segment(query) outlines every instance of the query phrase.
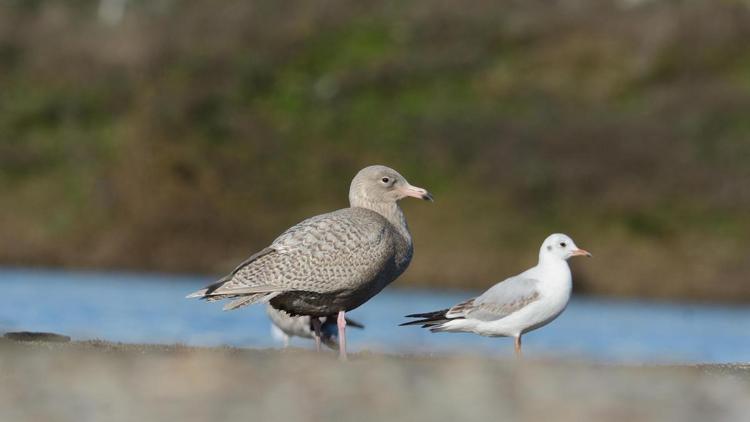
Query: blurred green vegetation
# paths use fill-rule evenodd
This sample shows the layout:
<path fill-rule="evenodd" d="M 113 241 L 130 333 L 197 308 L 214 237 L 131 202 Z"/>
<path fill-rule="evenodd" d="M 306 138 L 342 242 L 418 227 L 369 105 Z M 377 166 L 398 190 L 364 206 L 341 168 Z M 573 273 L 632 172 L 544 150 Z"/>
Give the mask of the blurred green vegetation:
<path fill-rule="evenodd" d="M 750 224 L 747 217 L 750 207 L 750 5 L 745 1 L 434 1 L 386 2 L 131 0 L 117 23 L 100 18 L 100 1 L 7 0 L 0 3 L 0 256 L 2 264 L 136 269 L 221 273 L 269 242 L 285 228 L 309 215 L 346 206 L 348 183 L 359 168 L 372 163 L 388 164 L 437 195 L 437 203 L 404 202 L 416 245 L 415 261 L 397 285 L 483 288 L 534 263 L 540 241 L 553 230 L 569 233 L 596 258 L 575 263 L 576 289 L 586 293 L 708 300 L 750 300 Z"/>

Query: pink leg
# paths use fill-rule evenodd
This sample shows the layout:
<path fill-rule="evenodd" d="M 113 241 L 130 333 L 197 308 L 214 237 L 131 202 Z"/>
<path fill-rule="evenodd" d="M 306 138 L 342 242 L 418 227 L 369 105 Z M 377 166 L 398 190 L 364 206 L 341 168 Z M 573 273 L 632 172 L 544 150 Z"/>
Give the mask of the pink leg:
<path fill-rule="evenodd" d="M 318 317 L 311 317 L 311 323 L 313 327 L 314 332 L 314 336 L 316 344 L 316 348 L 317 352 L 321 352 L 321 323 Z"/>
<path fill-rule="evenodd" d="M 520 335 L 516 337 L 515 338 L 515 353 L 517 358 L 522 358 L 522 344 L 521 335 Z"/>
<path fill-rule="evenodd" d="M 347 360 L 346 345 L 346 336 L 345 332 L 346 326 L 345 311 L 341 310 L 343 311 L 339 311 L 338 316 L 337 322 L 339 335 L 338 334 L 339 346 L 339 356 L 340 360 Z"/>

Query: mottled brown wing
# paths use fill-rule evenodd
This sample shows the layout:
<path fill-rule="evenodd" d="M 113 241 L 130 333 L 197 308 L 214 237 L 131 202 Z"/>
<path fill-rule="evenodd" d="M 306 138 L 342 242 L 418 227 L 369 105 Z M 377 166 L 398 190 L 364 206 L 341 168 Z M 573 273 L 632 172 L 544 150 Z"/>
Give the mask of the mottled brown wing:
<path fill-rule="evenodd" d="M 349 284 L 359 283 L 373 278 L 386 264 L 393 254 L 392 241 L 387 232 L 389 226 L 386 220 L 374 212 L 350 208 L 310 218 L 290 228 L 281 235 L 265 250 L 239 267 L 218 287 L 212 291 L 211 295 L 242 295 L 297 290 L 325 293 L 337 291 Z"/>

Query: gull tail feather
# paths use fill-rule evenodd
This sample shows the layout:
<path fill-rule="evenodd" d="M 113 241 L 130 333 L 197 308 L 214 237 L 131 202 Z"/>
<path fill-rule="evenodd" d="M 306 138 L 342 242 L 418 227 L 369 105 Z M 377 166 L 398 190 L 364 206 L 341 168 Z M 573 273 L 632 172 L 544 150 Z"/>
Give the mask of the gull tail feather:
<path fill-rule="evenodd" d="M 233 288 L 223 289 L 217 289 L 213 292 L 207 293 L 210 295 L 249 295 L 262 293 L 267 294 L 276 292 L 280 292 L 282 289 L 276 286 L 270 285 L 260 285 L 256 286 L 246 286 Z"/>
<path fill-rule="evenodd" d="M 407 318 L 438 318 L 436 317 L 444 318 L 446 313 L 450 310 L 447 308 L 441 310 L 423 313 L 418 313 L 406 315 Z"/>
<path fill-rule="evenodd" d="M 364 325 L 354 320 L 352 320 L 348 318 L 346 318 L 347 327 L 348 326 L 349 326 L 360 329 L 364 329 L 365 327 Z"/>
<path fill-rule="evenodd" d="M 186 298 L 205 298 L 211 295 L 218 289 L 231 279 L 231 276 L 226 276 L 211 284 L 204 288 L 194 292 L 186 296 Z"/>
<path fill-rule="evenodd" d="M 191 298 L 203 298 L 206 294 L 208 289 L 204 289 L 206 288 L 199 290 L 188 295 L 184 298 L 190 299 Z"/>
<path fill-rule="evenodd" d="M 213 295 L 222 295 L 225 297 L 232 294 L 243 294 L 243 291 L 223 292 L 215 292 L 227 283 L 232 280 L 239 270 L 261 257 L 269 254 L 275 251 L 273 248 L 267 247 L 253 255 L 239 265 L 229 274 L 216 281 L 205 288 L 192 293 L 186 296 L 186 298 L 206 298 Z M 252 292 L 248 291 L 245 293 L 261 293 L 259 292 Z"/>
<path fill-rule="evenodd" d="M 448 320 L 446 317 L 446 313 L 450 310 L 448 309 L 444 309 L 438 311 L 423 313 L 412 314 L 405 316 L 408 318 L 420 318 L 420 319 L 399 324 L 400 326 L 417 325 L 423 325 L 423 328 L 438 324 Z"/>
<path fill-rule="evenodd" d="M 225 305 L 222 310 L 226 311 L 233 310 L 241 307 L 254 304 L 260 302 L 266 302 L 270 301 L 274 297 L 281 293 L 279 292 L 265 293 L 260 293 L 248 295 L 244 295 L 241 297 Z"/>
<path fill-rule="evenodd" d="M 220 281 L 210 286 L 187 295 L 186 298 L 200 298 L 208 300 L 224 299 L 230 297 L 242 296 L 247 295 L 266 294 L 278 292 L 280 289 L 277 287 L 268 285 L 256 286 L 247 286 L 236 288 L 222 290 L 221 287 L 224 283 L 224 281 Z"/>

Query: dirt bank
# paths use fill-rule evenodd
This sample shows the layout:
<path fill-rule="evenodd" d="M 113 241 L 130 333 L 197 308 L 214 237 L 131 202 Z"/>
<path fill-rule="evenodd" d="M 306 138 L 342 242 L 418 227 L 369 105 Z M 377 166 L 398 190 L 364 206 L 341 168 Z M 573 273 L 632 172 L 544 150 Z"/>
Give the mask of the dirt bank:
<path fill-rule="evenodd" d="M 622 421 L 649 420 L 671 421 L 740 420 L 750 414 L 750 366 L 738 365 L 695 367 L 636 367 L 594 365 L 580 362 L 522 361 L 466 357 L 400 356 L 360 353 L 347 363 L 338 362 L 332 353 L 318 354 L 306 351 L 246 350 L 227 348 L 190 348 L 182 346 L 125 345 L 97 342 L 43 343 L 19 343 L 0 339 L 0 419 L 19 421 L 63 420 L 79 421 L 92 420 L 125 421 L 164 420 L 195 421 L 218 420 L 286 421 L 343 420 L 377 421 L 390 420 L 428 421 L 451 420 L 547 420 L 569 421 L 592 420 Z"/>

